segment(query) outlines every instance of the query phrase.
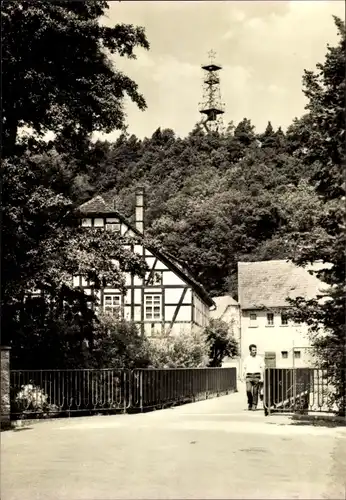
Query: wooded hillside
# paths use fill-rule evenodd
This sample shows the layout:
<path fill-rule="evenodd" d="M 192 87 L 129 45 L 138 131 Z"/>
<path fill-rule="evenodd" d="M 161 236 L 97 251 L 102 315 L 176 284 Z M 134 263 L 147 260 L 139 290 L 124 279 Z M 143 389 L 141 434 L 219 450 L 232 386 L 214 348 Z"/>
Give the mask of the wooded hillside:
<path fill-rule="evenodd" d="M 78 203 L 95 194 L 103 194 L 106 198 L 114 199 L 118 209 L 128 217 L 133 216 L 135 188 L 139 185 L 145 185 L 147 198 L 146 217 L 147 233 L 170 252 L 184 261 L 212 295 L 217 295 L 229 291 L 236 296 L 236 261 L 241 260 L 264 260 L 294 257 L 295 248 L 288 236 L 294 232 L 310 231 L 315 224 L 320 202 L 309 180 L 313 169 L 303 161 L 303 137 L 308 116 L 294 121 L 285 135 L 281 129 L 274 130 L 270 122 L 263 134 L 257 134 L 249 119 L 245 119 L 235 126 L 231 122 L 224 134 L 214 133 L 207 135 L 196 126 L 186 138 L 178 138 L 172 130 L 156 130 L 152 137 L 141 140 L 123 133 L 115 143 L 103 142 L 88 145 L 87 154 L 82 154 L 78 168 L 84 171 L 76 177 L 70 194 Z"/>

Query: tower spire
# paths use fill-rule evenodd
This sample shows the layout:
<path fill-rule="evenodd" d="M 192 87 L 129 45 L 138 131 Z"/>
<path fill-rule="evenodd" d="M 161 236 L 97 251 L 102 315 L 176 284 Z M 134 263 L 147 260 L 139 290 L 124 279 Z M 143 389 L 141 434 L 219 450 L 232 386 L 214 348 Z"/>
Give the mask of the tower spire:
<path fill-rule="evenodd" d="M 214 61 L 216 56 L 216 52 L 212 49 L 208 52 L 208 55 L 210 60 L 210 64 L 213 64 Z"/>
<path fill-rule="evenodd" d="M 214 131 L 221 131 L 223 127 L 222 115 L 224 114 L 224 105 L 221 101 L 220 81 L 219 72 L 223 67 L 214 63 L 216 55 L 214 50 L 210 50 L 208 53 L 210 63 L 201 67 L 205 71 L 203 82 L 203 102 L 199 104 L 199 111 L 204 116 L 201 121 L 207 132 Z"/>

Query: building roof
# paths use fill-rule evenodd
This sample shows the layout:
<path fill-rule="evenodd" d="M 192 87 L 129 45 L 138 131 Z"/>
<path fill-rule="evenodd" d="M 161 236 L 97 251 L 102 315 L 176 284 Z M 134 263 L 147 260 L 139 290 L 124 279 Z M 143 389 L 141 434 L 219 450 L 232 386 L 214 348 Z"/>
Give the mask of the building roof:
<path fill-rule="evenodd" d="M 181 278 L 191 286 L 205 302 L 210 307 L 216 305 L 202 285 L 194 278 L 191 272 L 184 263 L 167 252 L 160 251 L 154 248 L 149 245 L 145 245 L 147 249 L 155 256 L 158 258 Z M 138 239 L 143 240 L 143 234 L 126 218 L 118 211 L 115 209 L 113 204 L 99 195 L 98 195 L 78 207 L 77 214 L 84 216 L 88 215 L 91 216 L 107 216 L 117 217 L 120 221 L 128 226 Z"/>
<path fill-rule="evenodd" d="M 289 261 L 283 260 L 271 260 L 273 261 L 249 262 L 238 262 L 238 297 L 240 305 L 242 309 L 258 309 L 270 307 L 288 307 L 287 298 L 293 299 L 299 297 L 310 299 L 314 298 L 324 290 L 327 285 L 319 280 L 305 268 L 299 267 Z"/>
<path fill-rule="evenodd" d="M 212 318 L 220 319 L 221 318 L 226 314 L 227 310 L 231 307 L 239 307 L 239 304 L 229 295 L 225 295 L 223 296 L 213 297 L 214 302 L 216 306 L 216 309 L 210 312 Z"/>
<path fill-rule="evenodd" d="M 98 195 L 93 198 L 79 206 L 79 210 L 84 213 L 105 213 L 114 211 L 114 207 L 111 207 L 109 203 L 106 203 L 106 202 L 102 196 Z"/>
<path fill-rule="evenodd" d="M 218 309 L 219 308 L 221 309 L 219 310 L 224 310 L 229 306 L 238 306 L 238 302 L 235 300 L 229 295 L 225 295 L 223 296 L 213 297 L 213 299 Z"/>

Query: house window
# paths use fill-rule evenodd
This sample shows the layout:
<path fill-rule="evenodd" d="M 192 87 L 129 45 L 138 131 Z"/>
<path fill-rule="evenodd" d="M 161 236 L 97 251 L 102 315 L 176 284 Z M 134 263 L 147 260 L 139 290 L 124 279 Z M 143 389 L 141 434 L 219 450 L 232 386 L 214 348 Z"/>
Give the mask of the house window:
<path fill-rule="evenodd" d="M 288 357 L 288 351 L 281 351 L 281 354 L 282 358 L 287 359 Z"/>
<path fill-rule="evenodd" d="M 267 313 L 267 325 L 269 326 L 273 326 L 274 324 L 274 314 L 272 313 Z"/>
<path fill-rule="evenodd" d="M 114 232 L 119 233 L 121 228 L 121 224 L 117 222 L 107 222 L 105 226 L 106 230 Z"/>
<path fill-rule="evenodd" d="M 299 351 L 295 351 L 294 354 L 295 359 L 300 359 L 301 357 L 301 352 Z"/>
<path fill-rule="evenodd" d="M 104 295 L 104 311 L 108 314 L 109 314 L 118 318 L 120 317 L 121 303 L 121 295 L 111 295 L 107 294 L 109 295 Z"/>
<path fill-rule="evenodd" d="M 288 325 L 288 318 L 286 314 L 282 313 L 281 316 L 281 325 Z"/>
<path fill-rule="evenodd" d="M 145 298 L 145 319 L 148 320 L 161 320 L 161 295 L 146 295 Z"/>
<path fill-rule="evenodd" d="M 91 219 L 82 219 L 82 227 L 91 227 L 92 225 Z"/>
<path fill-rule="evenodd" d="M 250 313 L 250 327 L 256 327 L 257 325 L 257 314 L 255 313 Z"/>

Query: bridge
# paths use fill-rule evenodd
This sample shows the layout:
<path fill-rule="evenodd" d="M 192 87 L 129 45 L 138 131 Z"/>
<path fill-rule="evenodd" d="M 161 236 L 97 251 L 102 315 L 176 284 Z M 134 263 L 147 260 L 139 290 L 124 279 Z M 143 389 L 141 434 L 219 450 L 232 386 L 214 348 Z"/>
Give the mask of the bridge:
<path fill-rule="evenodd" d="M 28 500 L 167 499 L 278 499 L 290 499 L 345 498 L 346 442 L 346 427 L 306 426 L 294 421 L 288 416 L 277 414 L 265 417 L 263 410 L 247 411 L 245 387 L 239 383 L 239 392 L 215 398 L 147 413 L 61 419 L 39 422 L 2 433 L 1 496 L 3 500 Z"/>

